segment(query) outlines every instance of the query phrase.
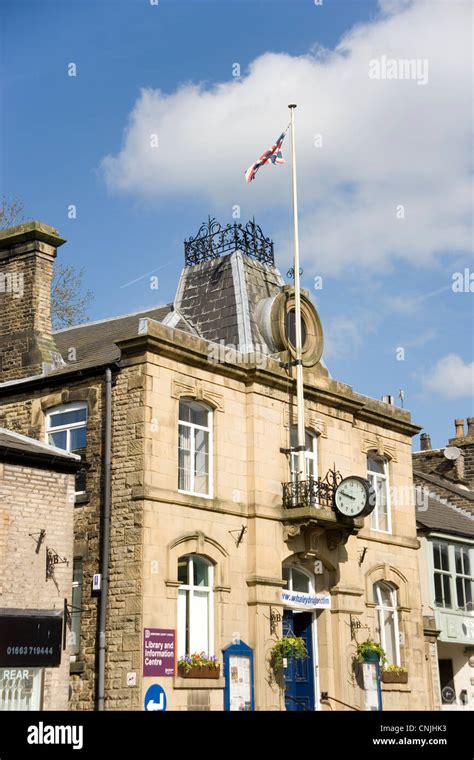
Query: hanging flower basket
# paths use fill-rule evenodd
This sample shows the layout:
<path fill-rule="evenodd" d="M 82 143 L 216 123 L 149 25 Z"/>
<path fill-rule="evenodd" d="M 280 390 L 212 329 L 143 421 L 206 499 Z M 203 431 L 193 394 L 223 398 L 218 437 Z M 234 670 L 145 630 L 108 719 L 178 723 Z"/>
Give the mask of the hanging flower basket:
<path fill-rule="evenodd" d="M 368 639 L 357 646 L 357 661 L 361 663 L 366 662 L 378 663 L 381 659 L 384 663 L 386 659 L 385 653 L 381 645 L 375 642 L 371 639 Z"/>
<path fill-rule="evenodd" d="M 270 654 L 270 663 L 275 674 L 284 669 L 286 665 L 285 660 L 292 659 L 304 659 L 308 657 L 308 654 L 304 640 L 300 637 L 284 636 L 276 642 L 272 648 Z"/>
<path fill-rule="evenodd" d="M 386 670 L 382 670 L 381 674 L 381 678 L 382 682 L 387 684 L 390 683 L 400 684 L 404 684 L 408 683 L 408 672 L 406 669 L 395 666 L 389 666 Z"/>
<path fill-rule="evenodd" d="M 187 678 L 212 679 L 218 679 L 220 675 L 220 666 L 215 656 L 208 656 L 203 653 L 195 653 L 190 655 L 186 655 L 178 659 L 178 673 L 180 677 Z"/>

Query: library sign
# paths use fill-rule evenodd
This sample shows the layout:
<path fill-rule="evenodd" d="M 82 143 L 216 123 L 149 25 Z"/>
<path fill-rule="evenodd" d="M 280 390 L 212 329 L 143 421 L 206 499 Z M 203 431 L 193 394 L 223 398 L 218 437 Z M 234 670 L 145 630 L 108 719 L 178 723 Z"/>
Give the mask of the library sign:
<path fill-rule="evenodd" d="M 173 677 L 175 673 L 176 647 L 175 646 L 175 629 L 144 628 L 144 635 L 143 658 L 143 675 L 147 677 Z"/>
<path fill-rule="evenodd" d="M 282 590 L 282 601 L 285 606 L 290 608 L 303 610 L 328 609 L 331 607 L 331 598 L 329 594 L 321 594 Z"/>

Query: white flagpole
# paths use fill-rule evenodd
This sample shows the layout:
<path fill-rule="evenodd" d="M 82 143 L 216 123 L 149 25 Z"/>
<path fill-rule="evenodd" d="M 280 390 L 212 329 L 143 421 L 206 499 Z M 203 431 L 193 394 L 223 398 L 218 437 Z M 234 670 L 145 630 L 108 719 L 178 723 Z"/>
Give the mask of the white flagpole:
<path fill-rule="evenodd" d="M 295 306 L 295 344 L 296 361 L 297 413 L 297 419 L 298 481 L 306 481 L 305 432 L 304 395 L 302 351 L 301 310 L 300 285 L 299 246 L 298 217 L 297 194 L 296 161 L 295 132 L 295 121 L 294 114 L 297 104 L 289 104 L 291 116 L 292 170 L 293 221 L 294 225 L 294 284 Z"/>

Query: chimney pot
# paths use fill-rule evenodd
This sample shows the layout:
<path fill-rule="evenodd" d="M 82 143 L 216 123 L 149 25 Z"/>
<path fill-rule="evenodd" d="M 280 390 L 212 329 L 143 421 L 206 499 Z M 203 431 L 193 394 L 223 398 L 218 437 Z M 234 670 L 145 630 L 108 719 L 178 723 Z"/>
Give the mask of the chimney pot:
<path fill-rule="evenodd" d="M 464 419 L 455 419 L 454 424 L 455 422 L 455 438 L 464 437 Z"/>
<path fill-rule="evenodd" d="M 468 428 L 467 435 L 471 437 L 474 437 L 474 417 L 467 417 L 467 422 Z"/>
<path fill-rule="evenodd" d="M 426 433 L 422 433 L 420 437 L 420 441 L 421 451 L 425 451 L 433 449 L 432 448 L 430 434 Z"/>

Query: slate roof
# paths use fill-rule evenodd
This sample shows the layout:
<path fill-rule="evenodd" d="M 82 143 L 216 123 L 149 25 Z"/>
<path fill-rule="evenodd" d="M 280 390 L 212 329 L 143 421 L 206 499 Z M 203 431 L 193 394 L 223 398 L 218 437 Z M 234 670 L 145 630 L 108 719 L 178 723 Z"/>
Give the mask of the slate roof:
<path fill-rule="evenodd" d="M 78 468 L 81 463 L 81 457 L 77 455 L 56 447 L 4 428 L 0 428 L 0 461 L 11 460 L 28 463 L 37 462 L 49 462 L 54 470 L 54 464 L 71 465 L 73 470 Z"/>
<path fill-rule="evenodd" d="M 285 283 L 276 267 L 253 260 L 239 251 L 234 253 L 184 269 L 178 290 L 176 302 L 177 308 L 197 330 L 200 336 L 208 340 L 234 347 L 238 350 L 251 351 L 256 344 L 271 352 L 272 348 L 266 345 L 255 320 L 255 311 L 258 304 L 262 299 L 278 294 Z"/>
<path fill-rule="evenodd" d="M 58 331 L 53 334 L 56 345 L 66 363 L 63 367 L 49 374 L 54 375 L 75 369 L 83 369 L 114 362 L 120 358 L 120 351 L 114 343 L 118 340 L 124 339 L 137 334 L 140 318 L 145 317 L 160 321 L 172 310 L 172 304 L 131 314 L 76 326 Z M 68 361 L 71 349 L 75 349 L 75 361 Z M 189 329 L 183 324 L 180 329 Z"/>
<path fill-rule="evenodd" d="M 460 508 L 473 514 L 474 516 L 474 492 L 454 483 L 446 478 L 441 477 L 432 473 L 423 472 L 417 469 L 417 462 L 414 458 L 413 462 L 414 466 L 413 472 L 414 480 L 416 484 L 435 494 L 443 500 L 446 500 Z"/>
<path fill-rule="evenodd" d="M 459 508 L 451 504 L 446 500 L 439 497 L 436 494 L 430 493 L 427 499 L 427 503 L 428 507 L 426 511 L 417 508 L 416 518 L 418 525 L 429 530 L 473 538 L 474 536 L 474 515 L 463 511 Z"/>

